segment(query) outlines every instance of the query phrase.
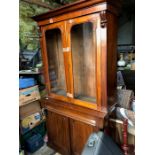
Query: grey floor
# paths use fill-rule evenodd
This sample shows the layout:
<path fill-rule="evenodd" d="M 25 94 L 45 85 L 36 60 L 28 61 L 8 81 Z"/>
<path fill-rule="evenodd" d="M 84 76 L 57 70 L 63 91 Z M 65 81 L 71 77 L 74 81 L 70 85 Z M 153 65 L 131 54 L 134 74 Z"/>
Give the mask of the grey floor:
<path fill-rule="evenodd" d="M 45 144 L 45 145 L 40 148 L 39 150 L 32 154 L 28 154 L 31 155 L 62 155 L 56 152 L 50 148 Z"/>

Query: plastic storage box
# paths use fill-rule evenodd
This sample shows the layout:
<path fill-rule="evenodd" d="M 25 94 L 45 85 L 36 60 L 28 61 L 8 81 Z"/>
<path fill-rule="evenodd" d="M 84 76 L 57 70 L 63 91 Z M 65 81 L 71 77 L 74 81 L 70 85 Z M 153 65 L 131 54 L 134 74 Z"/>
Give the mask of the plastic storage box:
<path fill-rule="evenodd" d="M 26 140 L 25 145 L 26 150 L 30 153 L 33 153 L 43 146 L 44 142 L 42 136 L 39 134 L 34 134 L 33 136 Z"/>
<path fill-rule="evenodd" d="M 36 82 L 34 78 L 20 78 L 19 81 L 19 89 L 22 89 L 34 86 L 35 84 L 36 86 Z"/>

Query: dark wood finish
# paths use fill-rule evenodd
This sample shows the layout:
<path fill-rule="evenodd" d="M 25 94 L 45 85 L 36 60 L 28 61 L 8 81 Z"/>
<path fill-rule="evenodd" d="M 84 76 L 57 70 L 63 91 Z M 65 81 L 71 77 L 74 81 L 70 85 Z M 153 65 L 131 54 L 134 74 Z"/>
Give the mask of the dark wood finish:
<path fill-rule="evenodd" d="M 88 15 L 94 13 L 99 13 L 104 10 L 108 10 L 107 11 L 112 13 L 114 14 L 118 14 L 118 10 L 114 7 L 110 5 L 106 4 L 108 3 L 102 3 L 104 4 L 97 5 L 93 7 L 89 8 L 89 7 L 82 10 L 77 11 L 75 12 L 64 14 L 61 15 L 56 17 L 52 17 L 48 19 L 43 19 L 45 20 L 38 21 L 38 25 L 41 26 L 46 25 L 57 22 L 66 20 L 71 19 L 78 17 L 85 16 L 83 15 Z"/>
<path fill-rule="evenodd" d="M 121 0 L 116 0 L 118 1 L 112 0 L 88 0 L 90 1 L 86 0 L 79 0 L 79 1 L 72 3 L 68 5 L 64 6 L 61 7 L 50 11 L 51 12 L 45 13 L 43 14 L 38 16 L 34 16 L 33 19 L 38 22 L 38 21 L 42 21 L 42 20 L 46 19 L 60 15 L 68 13 L 75 11 L 81 10 L 94 5 L 105 3 L 105 4 L 107 3 L 112 5 L 116 7 L 115 8 L 119 9 L 121 6 Z"/>
<path fill-rule="evenodd" d="M 69 155 L 70 153 L 70 148 L 69 131 L 69 125 L 68 120 L 69 122 L 68 118 L 55 113 L 53 113 L 49 111 L 48 110 L 47 120 L 47 124 L 48 136 L 49 144 L 53 149 L 60 150 L 58 151 L 64 155 Z"/>
<path fill-rule="evenodd" d="M 62 7 L 41 15 L 33 17 L 40 27 L 42 36 L 41 37 L 42 54 L 44 67 L 44 75 L 48 94 L 47 98 L 42 99 L 42 103 L 49 113 L 47 123 L 49 139 L 49 145 L 61 153 L 64 154 L 68 153 L 68 155 L 73 154 L 77 155 L 80 154 L 88 137 L 92 132 L 96 132 L 104 128 L 104 119 L 108 112 L 108 108 L 115 103 L 116 89 L 116 62 L 117 54 L 116 50 L 117 26 L 117 17 L 120 7 L 120 1 L 110 0 L 94 0 L 92 1 L 84 0 L 79 1 Z M 57 82 L 60 82 L 61 88 L 66 86 L 66 96 L 52 92 L 51 91 L 54 86 L 51 82 L 51 76 L 49 69 L 52 67 L 54 62 L 58 71 L 56 75 Z M 60 30 L 61 34 L 62 47 L 59 48 L 60 37 L 54 40 L 50 39 L 48 43 L 46 33 L 48 31 L 54 31 L 55 27 Z M 63 69 L 65 73 L 65 81 L 61 74 Z M 54 50 L 57 46 L 57 51 L 54 55 Z M 56 64 L 55 62 L 57 58 L 59 59 Z M 49 37 L 53 37 L 52 33 Z M 59 56 L 63 53 L 63 57 Z M 48 60 L 52 61 L 50 64 Z M 62 66 L 64 63 L 64 70 Z M 50 45 L 54 43 L 54 46 Z M 55 126 L 52 126 L 53 122 Z M 61 127 L 63 131 L 60 131 Z"/>
<path fill-rule="evenodd" d="M 70 127 L 71 135 L 70 133 L 71 137 L 71 149 L 72 147 L 71 152 L 72 150 L 71 154 L 74 155 L 81 155 L 83 149 L 87 141 L 89 136 L 90 136 L 90 134 L 98 130 L 94 127 L 90 125 L 83 123 L 82 122 L 71 119 L 70 120 Z"/>
<path fill-rule="evenodd" d="M 98 114 L 100 118 L 97 117 L 97 115 L 96 111 L 92 110 L 90 115 L 90 109 L 78 109 L 78 112 L 75 107 L 71 107 L 67 108 L 66 106 L 68 106 L 67 103 L 60 102 L 54 99 L 51 106 L 51 99 L 45 99 L 41 101 L 43 102 L 45 106 L 48 111 L 47 120 L 47 126 L 49 141 L 48 145 L 52 147 L 54 149 L 58 150 L 60 153 L 70 155 L 68 154 L 75 155 L 80 155 L 86 142 L 88 138 L 91 133 L 96 132 L 103 128 L 103 118 L 104 116 L 99 113 L 100 114 Z M 69 110 L 72 108 L 74 110 Z M 58 105 L 57 101 L 58 102 L 60 103 Z"/>
<path fill-rule="evenodd" d="M 93 42 L 97 45 L 96 58 L 96 84 L 97 106 L 100 107 L 107 107 L 108 102 L 111 104 L 113 104 L 115 100 L 116 88 L 116 70 L 117 72 L 116 63 L 117 59 L 116 50 L 116 41 L 117 27 L 115 26 L 112 27 L 111 25 L 115 25 L 115 23 L 117 23 L 115 15 L 108 13 L 104 11 L 100 15 L 96 14 L 88 16 L 81 17 L 76 19 L 69 20 L 68 23 L 64 22 L 56 23 L 49 26 L 44 26 L 42 29 L 42 33 L 44 33 L 49 29 L 57 27 L 61 28 L 62 34 L 63 48 L 69 48 L 70 51 L 64 52 L 64 61 L 65 69 L 66 81 L 67 93 L 70 95 L 69 98 L 60 97 L 53 95 L 49 95 L 57 98 L 55 99 L 61 99 L 64 101 L 69 101 L 75 104 L 85 106 L 85 105 L 91 108 L 96 108 L 96 105 L 89 104 L 89 102 L 80 101 L 75 99 L 74 96 L 74 87 L 73 68 L 72 63 L 74 63 L 72 58 L 71 43 L 71 39 L 69 34 L 73 25 L 82 23 L 94 20 L 96 28 L 93 29 L 96 31 L 96 38 Z M 50 84 L 48 69 L 48 65 L 47 60 L 48 60 L 46 52 L 42 54 L 45 55 L 45 63 L 43 63 L 47 66 L 45 67 L 47 80 L 48 90 L 49 94 L 51 93 L 50 88 Z M 46 47 L 45 35 L 43 35 L 43 43 L 45 51 L 47 50 Z M 101 18 L 99 21 L 99 17 Z M 95 20 L 96 17 L 96 22 Z"/>
<path fill-rule="evenodd" d="M 68 88 L 67 92 L 72 95 L 69 97 L 73 98 L 73 77 L 72 79 L 73 75 L 72 62 L 71 50 L 70 41 L 70 31 L 69 33 L 68 28 L 67 21 L 63 22 L 65 23 L 65 30 L 63 34 L 64 42 L 64 48 L 68 49 L 68 52 L 67 50 L 65 51 L 64 52 L 64 56 L 66 63 L 65 72 L 66 70 L 67 80 L 68 80 L 67 83 Z"/>
<path fill-rule="evenodd" d="M 109 99 L 110 100 L 114 100 L 114 99 L 116 95 L 117 78 L 117 65 L 116 67 L 117 61 L 117 20 L 116 15 L 108 13 L 107 14 L 107 45 L 107 76 L 107 95 Z"/>
<path fill-rule="evenodd" d="M 103 106 L 107 107 L 115 103 L 116 95 L 116 85 L 117 73 L 116 75 L 117 69 L 117 65 L 116 67 L 117 59 L 117 53 L 116 49 L 117 45 L 117 20 L 116 15 L 110 13 L 106 11 L 102 12 L 101 13 L 101 27 L 102 25 L 101 33 L 102 33 L 101 37 L 102 59 L 101 64 L 103 72 L 101 74 L 102 78 L 102 82 L 101 84 L 103 89 L 101 89 L 102 99 Z M 106 88 L 105 86 L 106 84 Z"/>
<path fill-rule="evenodd" d="M 88 124 L 93 126 L 97 126 L 98 128 L 102 129 L 104 124 L 103 120 L 106 114 L 107 113 L 103 110 L 101 111 L 83 107 L 84 106 L 80 106 L 73 104 L 71 104 L 67 102 L 65 102 L 58 100 L 48 98 L 42 99 L 42 103 L 47 110 L 57 113 L 61 115 L 69 117 L 75 120 L 77 120 Z"/>

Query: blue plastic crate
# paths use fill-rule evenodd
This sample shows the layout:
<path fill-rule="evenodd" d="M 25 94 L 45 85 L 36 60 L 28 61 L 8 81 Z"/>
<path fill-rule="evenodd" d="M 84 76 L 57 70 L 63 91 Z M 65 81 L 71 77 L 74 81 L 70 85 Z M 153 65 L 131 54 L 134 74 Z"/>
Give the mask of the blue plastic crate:
<path fill-rule="evenodd" d="M 44 142 L 42 136 L 39 134 L 34 134 L 33 136 L 26 140 L 25 145 L 26 149 L 29 153 L 33 153 L 43 146 Z"/>
<path fill-rule="evenodd" d="M 34 86 L 35 84 L 36 86 L 36 82 L 34 78 L 20 78 L 19 81 L 19 89 L 22 89 Z"/>

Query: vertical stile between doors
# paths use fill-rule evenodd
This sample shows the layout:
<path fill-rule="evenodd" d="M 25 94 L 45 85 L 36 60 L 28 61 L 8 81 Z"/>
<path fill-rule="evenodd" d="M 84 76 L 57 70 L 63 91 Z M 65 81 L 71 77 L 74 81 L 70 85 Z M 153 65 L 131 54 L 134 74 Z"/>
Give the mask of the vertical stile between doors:
<path fill-rule="evenodd" d="M 70 39 L 70 35 L 69 30 L 67 25 L 67 21 L 64 21 L 64 26 L 63 39 L 64 37 L 63 42 L 63 52 L 64 56 L 65 70 L 67 85 L 66 83 L 67 87 L 67 95 L 69 101 L 71 97 L 72 98 L 74 97 L 73 88 L 73 79 L 72 64 L 71 49 Z"/>

